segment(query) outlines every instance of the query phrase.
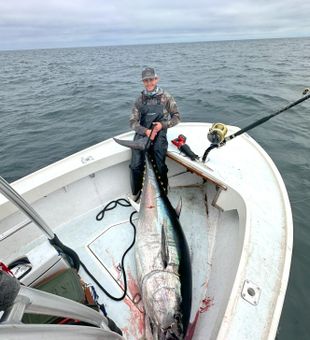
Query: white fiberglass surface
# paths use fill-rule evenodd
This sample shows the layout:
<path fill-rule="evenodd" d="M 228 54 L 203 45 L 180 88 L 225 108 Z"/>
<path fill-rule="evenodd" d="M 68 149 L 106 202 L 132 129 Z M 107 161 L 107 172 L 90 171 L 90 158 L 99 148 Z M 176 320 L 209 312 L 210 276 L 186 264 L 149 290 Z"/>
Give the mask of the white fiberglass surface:
<path fill-rule="evenodd" d="M 133 209 L 129 207 L 118 206 L 114 209 L 106 212 L 102 221 L 98 222 L 95 217 L 101 208 L 95 209 L 60 227 L 56 231 L 60 239 L 67 245 L 75 249 L 84 263 L 102 285 L 113 295 L 117 297 L 122 295 L 124 286 L 122 274 L 120 270 L 121 257 L 131 243 L 134 235 L 133 228 L 129 222 L 129 217 Z M 208 237 L 207 212 L 205 198 L 205 186 L 177 187 L 170 190 L 169 197 L 174 207 L 182 196 L 182 208 L 180 220 L 189 246 L 192 266 L 193 295 L 192 314 L 192 321 L 206 296 L 207 280 L 210 264 L 208 260 Z M 100 301 L 104 303 L 109 315 L 122 329 L 126 338 L 136 339 L 142 337 L 144 333 L 144 320 L 143 305 L 136 279 L 136 273 L 134 253 L 133 247 L 125 257 L 125 265 L 128 287 L 127 295 L 122 302 L 116 302 L 108 298 L 97 286 L 97 292 L 100 297 Z M 82 269 L 83 279 L 87 282 L 93 282 Z M 136 222 L 137 215 L 133 218 Z"/>

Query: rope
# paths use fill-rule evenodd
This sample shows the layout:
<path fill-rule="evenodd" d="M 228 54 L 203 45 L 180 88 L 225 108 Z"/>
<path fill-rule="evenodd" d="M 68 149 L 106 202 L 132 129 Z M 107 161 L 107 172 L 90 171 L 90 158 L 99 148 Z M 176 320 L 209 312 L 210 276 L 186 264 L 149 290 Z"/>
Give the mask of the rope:
<path fill-rule="evenodd" d="M 97 221 L 101 221 L 104 217 L 105 216 L 105 212 L 108 211 L 113 210 L 118 205 L 125 207 L 130 207 L 131 205 L 129 201 L 123 198 L 119 198 L 121 199 L 114 200 L 109 203 L 97 214 L 96 219 Z"/>
<path fill-rule="evenodd" d="M 116 297 L 110 294 L 97 280 L 90 272 L 84 263 L 81 260 L 80 263 L 85 271 L 92 279 L 105 294 L 110 298 L 115 301 L 120 301 L 124 299 L 127 293 L 127 280 L 124 263 L 125 257 L 132 247 L 134 246 L 136 237 L 136 228 L 133 222 L 133 217 L 137 212 L 135 211 L 131 213 L 129 220 L 134 230 L 134 235 L 133 240 L 129 247 L 127 248 L 122 257 L 120 267 L 123 275 L 124 285 L 124 291 L 121 297 Z M 106 212 L 114 209 L 118 205 L 125 207 L 131 206 L 130 202 L 123 198 L 110 202 L 97 214 L 96 219 L 97 221 L 101 221 L 104 217 Z"/>

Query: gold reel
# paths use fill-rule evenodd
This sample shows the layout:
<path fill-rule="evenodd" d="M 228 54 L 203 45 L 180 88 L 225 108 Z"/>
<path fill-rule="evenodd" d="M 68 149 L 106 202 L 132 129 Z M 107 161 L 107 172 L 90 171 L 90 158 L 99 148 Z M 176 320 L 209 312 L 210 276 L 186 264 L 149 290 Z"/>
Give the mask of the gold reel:
<path fill-rule="evenodd" d="M 213 144 L 219 144 L 223 142 L 228 131 L 227 126 L 222 123 L 213 123 L 209 130 L 208 135 L 208 140 Z"/>

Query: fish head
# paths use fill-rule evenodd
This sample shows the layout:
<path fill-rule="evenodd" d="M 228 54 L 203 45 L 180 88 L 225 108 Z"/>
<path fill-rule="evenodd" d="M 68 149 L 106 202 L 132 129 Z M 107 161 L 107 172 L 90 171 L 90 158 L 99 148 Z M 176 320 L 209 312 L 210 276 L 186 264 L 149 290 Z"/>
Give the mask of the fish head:
<path fill-rule="evenodd" d="M 157 331 L 159 339 L 168 339 L 173 336 L 177 338 L 182 338 L 183 330 L 181 306 L 181 288 L 179 279 L 175 274 L 166 272 L 159 272 L 150 276 L 144 286 L 143 293 L 143 301 L 145 301 L 145 306 L 146 312 L 149 316 L 152 324 L 152 328 Z"/>

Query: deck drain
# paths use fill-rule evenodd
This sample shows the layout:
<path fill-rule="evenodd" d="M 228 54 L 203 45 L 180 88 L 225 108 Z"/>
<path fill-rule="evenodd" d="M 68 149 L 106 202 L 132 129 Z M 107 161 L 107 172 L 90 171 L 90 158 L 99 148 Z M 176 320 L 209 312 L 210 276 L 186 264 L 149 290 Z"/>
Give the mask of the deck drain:
<path fill-rule="evenodd" d="M 261 290 L 259 286 L 252 282 L 248 280 L 245 280 L 243 288 L 241 294 L 244 300 L 245 300 L 255 306 L 258 304 L 261 292 Z"/>

